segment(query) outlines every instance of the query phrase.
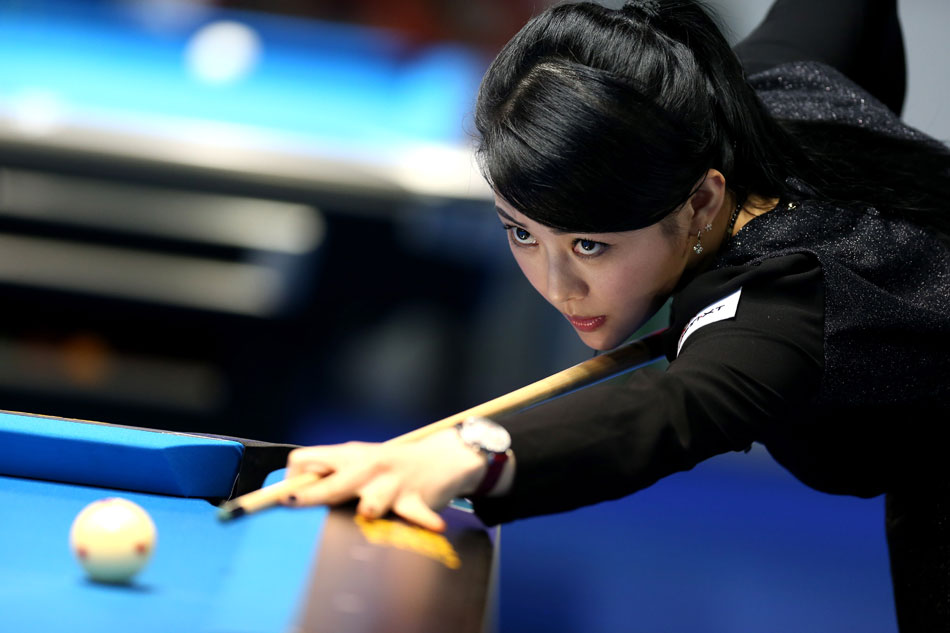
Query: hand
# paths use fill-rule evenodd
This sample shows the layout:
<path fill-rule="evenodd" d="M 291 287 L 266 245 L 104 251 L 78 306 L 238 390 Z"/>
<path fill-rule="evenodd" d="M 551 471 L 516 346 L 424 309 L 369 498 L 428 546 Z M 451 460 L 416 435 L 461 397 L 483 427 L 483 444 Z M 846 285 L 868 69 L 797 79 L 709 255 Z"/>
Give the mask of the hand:
<path fill-rule="evenodd" d="M 446 506 L 452 498 L 473 492 L 486 471 L 485 459 L 463 443 L 454 429 L 448 429 L 414 442 L 379 444 L 356 442 L 330 446 L 319 446 L 296 449 L 288 457 L 287 478 L 310 472 L 320 475 L 322 479 L 284 499 L 286 505 L 340 504 L 359 497 L 357 512 L 368 518 L 378 518 L 391 510 L 400 516 L 423 527 L 440 532 L 445 529 L 444 520 L 435 512 Z"/>

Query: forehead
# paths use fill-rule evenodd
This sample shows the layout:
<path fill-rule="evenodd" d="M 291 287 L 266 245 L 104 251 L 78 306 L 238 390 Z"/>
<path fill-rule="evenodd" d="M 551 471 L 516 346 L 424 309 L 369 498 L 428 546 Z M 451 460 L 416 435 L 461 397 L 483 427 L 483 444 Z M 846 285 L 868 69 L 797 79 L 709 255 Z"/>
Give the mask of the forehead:
<path fill-rule="evenodd" d="M 504 206 L 496 202 L 495 210 L 498 215 L 507 220 L 518 223 L 522 223 L 531 222 L 531 219 L 509 206 Z"/>
<path fill-rule="evenodd" d="M 512 205 L 499 195 L 495 194 L 495 211 L 503 218 L 514 223 L 526 226 L 533 225 L 543 227 L 555 234 L 560 235 L 566 234 L 569 232 L 552 227 L 536 221 L 515 209 Z"/>
<path fill-rule="evenodd" d="M 495 210 L 501 215 L 510 219 L 517 219 L 526 217 L 516 209 L 504 198 L 496 193 L 494 194 Z"/>
<path fill-rule="evenodd" d="M 495 193 L 495 211 L 505 220 L 528 228 L 533 232 L 537 232 L 539 228 L 554 235 L 565 235 L 602 236 L 605 240 L 608 236 L 615 241 L 627 237 L 634 238 L 644 233 L 644 229 L 638 229 L 627 231 L 601 232 L 567 231 L 536 221 L 519 211 L 501 196 Z"/>

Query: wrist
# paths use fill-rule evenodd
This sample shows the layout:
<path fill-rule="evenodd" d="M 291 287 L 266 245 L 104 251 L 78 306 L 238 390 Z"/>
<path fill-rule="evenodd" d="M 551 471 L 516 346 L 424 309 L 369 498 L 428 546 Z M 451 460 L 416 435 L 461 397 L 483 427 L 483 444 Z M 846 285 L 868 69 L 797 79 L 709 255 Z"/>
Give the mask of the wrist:
<path fill-rule="evenodd" d="M 506 429 L 490 419 L 474 417 L 456 425 L 455 429 L 459 440 L 471 454 L 479 459 L 481 465 L 468 471 L 463 485 L 464 495 L 477 497 L 496 496 L 505 492 L 510 488 L 513 477 L 513 454 L 511 450 L 511 439 Z"/>
<path fill-rule="evenodd" d="M 452 428 L 444 432 L 452 447 L 452 456 L 451 460 L 454 465 L 453 469 L 455 473 L 454 497 L 468 497 L 477 489 L 480 483 L 484 478 L 488 465 L 483 456 L 474 451 L 460 438 L 456 429 Z"/>
<path fill-rule="evenodd" d="M 456 496 L 463 497 L 472 497 L 483 481 L 488 468 L 488 464 L 484 457 L 473 451 L 459 439 L 454 431 L 452 431 L 465 454 L 462 457 L 462 476 L 458 487 L 459 491 Z M 512 488 L 516 467 L 516 459 L 514 453 L 510 450 L 508 459 L 504 466 L 497 482 L 487 496 L 492 497 L 504 496 Z"/>

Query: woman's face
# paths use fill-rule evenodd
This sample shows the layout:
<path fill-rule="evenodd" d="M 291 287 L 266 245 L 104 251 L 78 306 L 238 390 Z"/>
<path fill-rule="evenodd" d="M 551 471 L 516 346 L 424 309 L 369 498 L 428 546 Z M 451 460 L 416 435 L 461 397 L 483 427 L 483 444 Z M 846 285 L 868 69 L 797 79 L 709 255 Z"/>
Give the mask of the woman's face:
<path fill-rule="evenodd" d="M 687 264 L 690 246 L 684 230 L 667 231 L 660 223 L 639 230 L 596 234 L 564 233 L 534 221 L 519 212 L 503 199 L 496 195 L 496 209 L 508 235 L 511 251 L 524 274 L 537 291 L 567 318 L 585 344 L 594 349 L 608 350 L 622 343 L 662 306 L 677 284 Z"/>

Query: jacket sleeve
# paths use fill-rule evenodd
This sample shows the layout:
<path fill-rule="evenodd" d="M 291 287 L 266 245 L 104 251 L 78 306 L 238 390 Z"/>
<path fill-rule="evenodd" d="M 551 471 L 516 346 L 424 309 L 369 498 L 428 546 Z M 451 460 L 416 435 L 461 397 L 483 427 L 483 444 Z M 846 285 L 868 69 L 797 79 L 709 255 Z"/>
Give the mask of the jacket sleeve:
<path fill-rule="evenodd" d="M 818 394 L 823 364 L 823 290 L 820 266 L 812 256 L 798 254 L 769 260 L 754 266 L 718 270 L 698 278 L 674 302 L 674 313 L 684 314 L 670 328 L 677 338 L 691 317 L 716 300 L 742 289 L 734 317 L 693 328 L 666 371 L 644 369 L 569 394 L 499 421 L 510 431 L 518 465 L 511 491 L 505 497 L 474 500 L 476 513 L 488 524 L 567 510 L 630 494 L 670 474 L 688 469 L 716 454 L 748 448 L 761 434 L 775 426 L 788 423 Z"/>

